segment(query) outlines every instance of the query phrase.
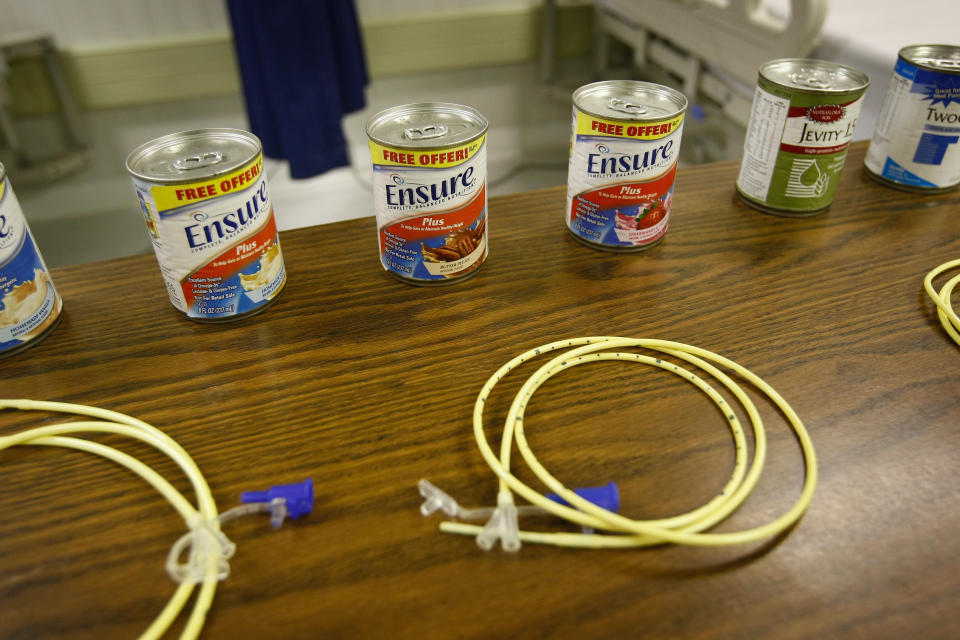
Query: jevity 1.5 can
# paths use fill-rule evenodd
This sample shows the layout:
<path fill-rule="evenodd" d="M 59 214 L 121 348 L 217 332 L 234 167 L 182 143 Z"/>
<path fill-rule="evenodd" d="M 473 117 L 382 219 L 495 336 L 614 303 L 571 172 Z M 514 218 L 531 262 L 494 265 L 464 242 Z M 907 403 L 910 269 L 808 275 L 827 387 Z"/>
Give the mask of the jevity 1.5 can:
<path fill-rule="evenodd" d="M 869 82 L 867 75 L 850 67 L 831 62 L 808 59 L 777 59 L 761 65 L 745 141 L 740 171 L 736 184 L 738 193 L 746 203 L 765 212 L 789 216 L 811 215 L 826 209 L 833 201 L 842 169 Z"/>
<path fill-rule="evenodd" d="M 260 140 L 250 132 L 232 129 L 203 129 L 171 134 L 146 143 L 131 152 L 126 161 L 172 305 L 192 319 L 199 321 L 231 321 L 262 310 L 274 302 L 287 280 L 272 203 L 264 174 Z"/>
<path fill-rule="evenodd" d="M 62 301 L 50 277 L 46 266 L 34 241 L 19 203 L 14 193 L 4 167 L 0 163 L 0 357 L 11 355 L 37 342 L 54 328 L 61 317 Z"/>
<path fill-rule="evenodd" d="M 908 191 L 937 192 L 953 189 L 960 183 L 960 46 L 946 45 L 913 45 L 901 49 L 865 160 L 868 174 L 884 184 Z"/>
<path fill-rule="evenodd" d="M 424 285 L 449 283 L 476 274 L 488 255 L 487 233 L 486 146 L 487 120 L 471 107 L 447 103 L 418 103 L 394 107 L 371 116 L 366 125 L 373 166 L 374 206 L 378 228 L 381 265 L 387 272 L 405 282 Z"/>
<path fill-rule="evenodd" d="M 567 227 L 574 237 L 591 247 L 614 251 L 637 251 L 649 248 L 661 241 L 668 227 L 687 99 L 683 94 L 669 87 L 640 81 L 616 80 L 587 84 L 573 93 L 573 117 L 565 217 Z"/>

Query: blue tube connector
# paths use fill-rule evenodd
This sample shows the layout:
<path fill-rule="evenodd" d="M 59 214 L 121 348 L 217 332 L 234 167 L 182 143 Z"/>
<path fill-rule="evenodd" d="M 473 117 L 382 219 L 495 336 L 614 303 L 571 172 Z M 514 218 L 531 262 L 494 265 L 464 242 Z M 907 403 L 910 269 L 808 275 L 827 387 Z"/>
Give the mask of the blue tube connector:
<path fill-rule="evenodd" d="M 619 509 L 619 492 L 616 483 L 611 481 L 608 485 L 597 487 L 574 488 L 574 493 L 586 500 L 608 511 L 616 513 Z M 559 496 L 559 495 L 552 493 L 547 493 L 546 498 L 567 506 L 572 506 Z"/>
<path fill-rule="evenodd" d="M 254 491 L 241 493 L 241 503 L 271 503 L 277 499 L 283 499 L 286 507 L 286 515 L 292 518 L 298 518 L 311 512 L 314 504 L 313 478 L 309 478 L 299 483 L 273 486 L 268 491 Z"/>

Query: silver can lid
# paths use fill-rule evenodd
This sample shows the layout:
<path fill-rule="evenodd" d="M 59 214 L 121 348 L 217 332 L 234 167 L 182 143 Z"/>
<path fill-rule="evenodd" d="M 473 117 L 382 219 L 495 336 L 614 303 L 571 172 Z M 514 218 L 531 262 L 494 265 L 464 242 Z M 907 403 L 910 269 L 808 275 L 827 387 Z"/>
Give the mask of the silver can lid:
<path fill-rule="evenodd" d="M 137 147 L 127 156 L 126 167 L 131 175 L 144 180 L 157 183 L 178 184 L 202 181 L 228 173 L 241 167 L 249 162 L 261 152 L 260 140 L 250 132 L 236 129 L 212 128 L 174 133 L 153 140 Z"/>
<path fill-rule="evenodd" d="M 952 45 L 934 45 L 913 45 L 902 48 L 899 54 L 903 59 L 918 66 L 942 72 L 960 74 L 960 46 Z"/>
<path fill-rule="evenodd" d="M 593 83 L 581 87 L 573 93 L 573 104 L 581 111 L 590 115 L 606 119 L 643 121 L 668 118 L 684 112 L 688 104 L 687 98 L 680 91 L 658 84 L 629 80 L 612 80 Z"/>
<path fill-rule="evenodd" d="M 848 93 L 866 89 L 869 84 L 869 77 L 863 72 L 851 67 L 828 61 L 799 58 L 786 58 L 768 61 L 760 66 L 759 73 L 761 77 L 795 91 L 822 94 L 835 94 Z"/>
<path fill-rule="evenodd" d="M 424 149 L 441 148 L 462 144 L 476 139 L 487 131 L 488 122 L 479 112 L 468 106 L 450 103 L 431 102 L 402 105 L 384 110 L 370 117 L 366 125 L 366 132 L 369 138 L 379 144 L 390 147 Z"/>

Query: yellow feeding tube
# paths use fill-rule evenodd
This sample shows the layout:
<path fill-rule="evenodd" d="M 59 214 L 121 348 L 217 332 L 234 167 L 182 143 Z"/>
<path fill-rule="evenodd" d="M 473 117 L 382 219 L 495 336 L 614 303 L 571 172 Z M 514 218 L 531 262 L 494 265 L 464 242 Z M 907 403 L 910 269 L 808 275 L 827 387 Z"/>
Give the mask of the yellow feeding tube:
<path fill-rule="evenodd" d="M 479 451 L 499 480 L 497 507 L 486 527 L 451 521 L 440 523 L 441 531 L 477 536 L 478 545 L 488 550 L 498 538 L 506 551 L 518 550 L 521 541 L 572 547 L 597 548 L 639 547 L 667 543 L 703 546 L 725 546 L 759 541 L 779 534 L 797 522 L 810 503 L 817 483 L 817 464 L 813 444 L 799 416 L 771 386 L 743 366 L 707 350 L 673 341 L 614 337 L 585 337 L 558 341 L 529 350 L 506 363 L 490 377 L 478 395 L 473 414 L 474 433 Z M 651 365 L 682 377 L 706 394 L 726 416 L 737 448 L 733 473 L 719 494 L 706 504 L 685 514 L 654 520 L 633 520 L 594 504 L 563 485 L 537 459 L 525 438 L 523 412 L 536 390 L 552 376 L 570 367 L 604 360 L 620 360 Z M 742 387 L 718 367 L 731 371 L 768 397 L 778 407 L 798 438 L 805 464 L 805 479 L 799 498 L 783 515 L 764 525 L 739 532 L 710 533 L 706 531 L 726 518 L 744 502 L 759 480 L 766 456 L 766 437 L 761 416 Z M 498 457 L 484 435 L 483 414 L 487 398 L 497 383 L 518 366 L 535 357 L 567 348 L 543 365 L 522 386 L 513 401 L 505 421 Z M 539 509 L 579 525 L 611 534 L 597 535 L 590 533 L 520 531 L 516 525 L 517 509 L 513 500 L 514 492 Z M 671 361 L 621 349 L 642 348 L 688 362 L 696 370 L 707 374 L 730 392 L 750 419 L 755 446 L 752 460 L 747 460 L 747 444 L 742 424 L 728 401 L 700 375 Z M 511 453 L 514 443 L 527 465 L 549 490 L 571 505 L 558 503 L 518 479 L 511 471 Z"/>

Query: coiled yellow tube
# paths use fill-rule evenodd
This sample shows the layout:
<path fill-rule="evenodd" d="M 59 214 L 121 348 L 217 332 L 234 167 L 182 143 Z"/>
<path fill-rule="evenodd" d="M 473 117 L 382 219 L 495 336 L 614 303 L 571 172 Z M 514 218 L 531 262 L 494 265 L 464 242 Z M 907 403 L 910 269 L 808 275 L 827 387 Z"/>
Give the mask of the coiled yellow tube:
<path fill-rule="evenodd" d="M 766 382 L 737 363 L 704 349 L 671 341 L 612 337 L 584 337 L 554 342 L 528 351 L 512 359 L 493 374 L 482 388 L 475 405 L 473 423 L 476 442 L 484 459 L 499 479 L 498 505 L 512 505 L 512 491 L 531 503 L 573 523 L 615 534 L 610 535 L 564 532 L 518 532 L 520 541 L 575 547 L 634 547 L 668 543 L 707 546 L 735 545 L 766 539 L 784 531 L 798 521 L 810 503 L 817 483 L 817 464 L 813 444 L 801 420 L 787 402 Z M 524 409 L 535 391 L 552 376 L 567 368 L 600 360 L 626 360 L 658 367 L 688 380 L 711 398 L 727 417 L 737 449 L 733 474 L 719 495 L 703 506 L 681 515 L 657 520 L 633 520 L 602 508 L 580 497 L 551 475 L 538 461 L 526 441 L 523 422 Z M 805 460 L 805 479 L 799 498 L 789 510 L 768 524 L 739 532 L 710 533 L 705 531 L 723 520 L 742 504 L 759 480 L 766 454 L 766 437 L 762 421 L 753 403 L 741 387 L 715 365 L 731 370 L 770 398 L 780 410 L 796 434 Z M 487 398 L 496 384 L 512 370 L 530 359 L 561 349 L 569 349 L 540 367 L 524 384 L 514 399 L 505 421 L 499 459 L 484 435 L 483 412 Z M 727 401 L 705 380 L 692 371 L 657 357 L 621 350 L 636 347 L 660 352 L 687 362 L 710 375 L 731 393 L 741 405 L 751 422 L 755 445 L 752 463 L 747 463 L 745 437 L 739 420 Z M 514 441 L 528 466 L 547 487 L 569 503 L 572 507 L 557 503 L 520 481 L 510 470 L 510 456 Z M 458 522 L 442 522 L 441 531 L 482 536 L 485 528 Z"/>
<path fill-rule="evenodd" d="M 39 445 L 67 447 L 99 455 L 115 462 L 138 474 L 162 494 L 181 515 L 189 529 L 219 531 L 218 511 L 207 482 L 189 454 L 174 440 L 158 429 L 140 420 L 117 412 L 82 405 L 28 400 L 0 399 L 0 409 L 7 408 L 65 413 L 95 418 L 95 421 L 79 421 L 67 422 L 31 429 L 0 438 L 0 451 L 16 445 Z M 80 438 L 69 437 L 65 434 L 92 432 L 119 434 L 150 444 L 167 455 L 180 467 L 190 480 L 197 497 L 198 506 L 194 507 L 186 498 L 165 479 L 140 461 L 114 448 Z M 214 597 L 220 574 L 219 556 L 214 551 L 202 558 L 200 590 L 188 620 L 180 637 L 185 640 L 195 638 L 199 635 Z M 153 640 L 162 636 L 183 609 L 195 586 L 193 581 L 182 581 L 155 621 L 140 636 L 140 640 Z"/>
<path fill-rule="evenodd" d="M 929 272 L 924 279 L 924 287 L 927 293 L 937 306 L 938 316 L 943 327 L 953 340 L 960 346 L 960 319 L 952 307 L 951 298 L 953 290 L 960 281 L 960 274 L 956 275 L 947 281 L 941 288 L 939 292 L 933 287 L 933 280 L 943 272 L 960 266 L 960 258 L 941 264 Z"/>

